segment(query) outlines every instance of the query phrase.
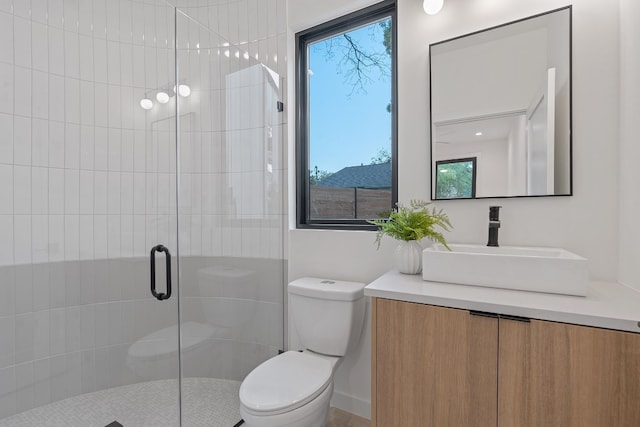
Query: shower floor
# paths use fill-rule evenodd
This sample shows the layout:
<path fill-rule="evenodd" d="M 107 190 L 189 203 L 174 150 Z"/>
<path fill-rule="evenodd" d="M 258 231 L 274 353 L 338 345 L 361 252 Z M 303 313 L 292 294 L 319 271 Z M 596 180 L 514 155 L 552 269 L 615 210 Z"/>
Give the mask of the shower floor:
<path fill-rule="evenodd" d="M 0 421 L 0 427 L 104 427 L 115 421 L 126 427 L 177 427 L 177 379 L 145 382 L 103 390 L 73 397 L 29 410 Z M 184 378 L 183 383 L 183 426 L 188 427 L 232 427 L 240 420 L 238 392 L 241 382 L 208 378 Z"/>

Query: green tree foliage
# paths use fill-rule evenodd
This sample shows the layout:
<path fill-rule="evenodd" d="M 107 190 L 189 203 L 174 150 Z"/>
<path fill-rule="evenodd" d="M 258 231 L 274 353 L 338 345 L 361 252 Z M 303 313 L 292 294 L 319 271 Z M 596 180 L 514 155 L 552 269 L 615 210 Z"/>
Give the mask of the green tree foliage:
<path fill-rule="evenodd" d="M 310 185 L 317 185 L 318 183 L 332 175 L 334 174 L 325 170 L 321 170 L 316 166 L 315 165 L 314 170 L 310 171 L 309 172 L 309 181 Z"/>
<path fill-rule="evenodd" d="M 391 23 L 391 19 L 386 19 L 388 20 L 381 21 L 379 25 L 383 30 L 383 44 L 385 48 L 387 55 L 391 56 L 392 48 L 392 42 Z"/>
<path fill-rule="evenodd" d="M 371 162 L 370 163 L 371 165 L 387 163 L 391 161 L 391 154 L 389 150 L 385 148 L 380 148 L 375 156 L 371 158 Z"/>
<path fill-rule="evenodd" d="M 442 164 L 438 166 L 437 177 L 436 198 L 471 198 L 473 187 L 473 172 L 472 161 L 465 162 Z"/>
<path fill-rule="evenodd" d="M 385 48 L 386 53 L 391 57 L 392 49 L 392 38 L 391 25 L 391 21 L 392 20 L 388 19 L 380 22 L 380 26 L 382 27 L 383 31 L 383 44 Z M 392 109 L 391 103 L 388 103 L 385 110 L 389 113 L 391 113 Z"/>

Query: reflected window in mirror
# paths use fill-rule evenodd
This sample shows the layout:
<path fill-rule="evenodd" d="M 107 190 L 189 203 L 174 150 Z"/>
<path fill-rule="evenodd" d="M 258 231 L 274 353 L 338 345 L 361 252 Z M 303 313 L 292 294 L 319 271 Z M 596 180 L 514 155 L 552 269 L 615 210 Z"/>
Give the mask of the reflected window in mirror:
<path fill-rule="evenodd" d="M 571 6 L 559 9 L 430 45 L 431 157 L 432 199 L 481 198 L 572 195 L 571 124 Z M 471 196 L 453 197 L 438 186 L 442 179 L 437 169 L 444 160 L 476 157 L 474 192 Z"/>
<path fill-rule="evenodd" d="M 472 158 L 456 159 L 436 161 L 436 199 L 467 199 L 475 197 L 476 179 L 476 164 L 477 158 Z"/>

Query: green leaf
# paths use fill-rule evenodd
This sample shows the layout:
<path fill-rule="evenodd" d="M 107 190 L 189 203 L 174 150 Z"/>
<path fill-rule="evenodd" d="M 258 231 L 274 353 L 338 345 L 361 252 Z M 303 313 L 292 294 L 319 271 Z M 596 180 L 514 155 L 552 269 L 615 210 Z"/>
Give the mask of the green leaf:
<path fill-rule="evenodd" d="M 389 236 L 397 240 L 409 241 L 414 240 L 419 240 L 426 238 L 430 240 L 441 244 L 450 250 L 442 233 L 434 228 L 437 227 L 445 231 L 449 231 L 453 228 L 448 217 L 442 210 L 429 209 L 430 202 L 418 200 L 411 200 L 408 207 L 398 204 L 396 208 L 391 211 L 387 219 L 379 219 L 367 221 L 369 223 L 375 225 L 378 229 L 375 242 L 379 248 L 383 236 Z"/>

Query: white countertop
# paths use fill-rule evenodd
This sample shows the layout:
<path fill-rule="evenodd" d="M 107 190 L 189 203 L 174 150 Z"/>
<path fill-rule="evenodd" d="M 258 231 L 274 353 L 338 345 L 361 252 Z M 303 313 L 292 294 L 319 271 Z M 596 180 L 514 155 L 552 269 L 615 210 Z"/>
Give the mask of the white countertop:
<path fill-rule="evenodd" d="M 393 270 L 383 275 L 365 287 L 365 295 L 382 298 L 509 315 L 620 330 L 640 333 L 640 292 L 622 284 L 601 282 L 592 282 L 586 297 L 560 295 L 510 290 L 424 281 L 421 274 L 415 275 L 406 275 Z"/>

